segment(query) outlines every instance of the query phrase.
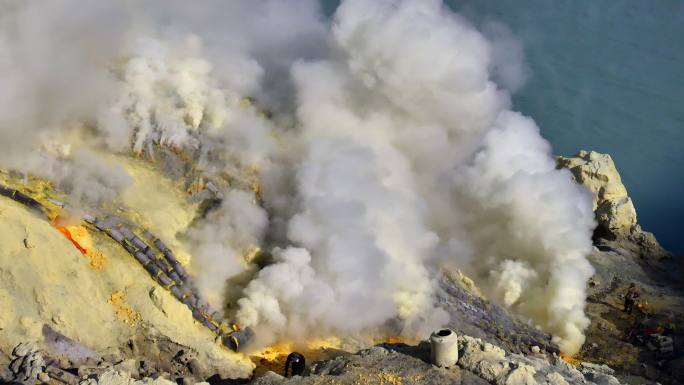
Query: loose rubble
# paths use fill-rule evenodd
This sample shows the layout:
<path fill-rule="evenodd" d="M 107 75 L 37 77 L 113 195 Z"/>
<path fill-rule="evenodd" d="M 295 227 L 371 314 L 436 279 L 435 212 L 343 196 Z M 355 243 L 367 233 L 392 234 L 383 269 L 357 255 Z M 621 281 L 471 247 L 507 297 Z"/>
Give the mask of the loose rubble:
<path fill-rule="evenodd" d="M 363 350 L 355 354 L 342 355 L 330 360 L 314 363 L 307 376 L 286 379 L 278 374 L 271 372 L 253 381 L 252 384 L 265 385 L 316 384 L 324 383 L 347 384 L 459 384 L 526 385 L 580 385 L 616 385 L 620 383 L 612 374 L 609 368 L 597 365 L 588 365 L 578 369 L 566 363 L 556 356 L 509 354 L 501 348 L 473 337 L 459 335 L 459 358 L 457 366 L 447 369 L 429 364 L 429 348 L 426 343 L 415 346 L 386 344 Z"/>

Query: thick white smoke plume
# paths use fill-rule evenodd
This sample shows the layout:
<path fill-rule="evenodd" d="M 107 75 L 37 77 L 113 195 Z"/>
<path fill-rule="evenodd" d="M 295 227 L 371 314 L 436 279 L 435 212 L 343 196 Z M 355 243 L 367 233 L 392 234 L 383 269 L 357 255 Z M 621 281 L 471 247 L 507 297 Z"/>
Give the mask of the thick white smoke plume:
<path fill-rule="evenodd" d="M 591 250 L 591 232 L 595 225 L 591 208 L 586 205 L 589 193 L 569 182 L 568 170 L 556 170 L 549 145 L 540 135 L 533 121 L 510 111 L 502 111 L 485 137 L 481 148 L 468 163 L 460 167 L 454 178 L 456 196 L 464 214 L 461 222 L 475 251 L 475 261 L 469 264 L 472 270 L 482 278 L 489 276 L 491 291 L 499 300 L 553 333 L 564 351 L 576 352 L 584 341 L 583 331 L 590 323 L 584 312 L 586 282 L 594 270 L 585 257 Z"/>
<path fill-rule="evenodd" d="M 520 45 L 503 26 L 491 24 L 482 33 L 437 0 L 344 0 L 330 21 L 325 20 L 316 1 L 211 1 L 198 5 L 178 1 L 137 5 L 100 5 L 74 0 L 49 2 L 18 2 L 3 6 L 12 17 L 0 17 L 0 80 L 9 85 L 0 92 L 1 160 L 4 166 L 35 173 L 40 162 L 17 161 L 46 140 L 79 129 L 85 142 L 101 151 L 144 153 L 153 157 L 157 145 L 198 153 L 198 166 L 207 176 L 249 172 L 260 181 L 260 194 L 225 186 L 221 205 L 187 231 L 183 238 L 192 254 L 199 288 L 212 303 L 220 305 L 226 280 L 244 271 L 248 263 L 241 256 L 249 248 L 261 244 L 275 258 L 245 288 L 235 316 L 240 323 L 253 328 L 263 341 L 335 333 L 356 333 L 400 319 L 405 334 L 421 335 L 448 322 L 447 314 L 434 304 L 435 284 L 441 267 L 457 267 L 470 273 L 489 296 L 552 334 L 565 352 L 574 353 L 582 345 L 588 320 L 584 314 L 586 281 L 593 272 L 585 257 L 590 252 L 593 217 L 590 200 L 565 171 L 556 170 L 551 149 L 532 120 L 510 110 L 510 93 L 523 85 L 526 75 Z M 43 172 L 89 204 L 113 198 L 127 184 L 126 176 L 112 170 L 111 184 L 96 175 L 102 162 L 92 161 L 93 166 L 77 172 Z M 89 197 L 72 180 L 98 183 L 100 193 Z M 57 159 L 44 150 L 35 159 Z"/>
<path fill-rule="evenodd" d="M 267 224 L 266 213 L 253 203 L 253 196 L 243 191 L 234 190 L 227 193 L 218 209 L 209 213 L 205 221 L 190 229 L 187 234 L 188 239 L 195 245 L 193 254 L 195 266 L 201 277 L 197 281 L 198 287 L 210 303 L 221 306 L 224 287 L 226 278 L 239 274 L 246 268 L 241 261 L 241 254 L 251 247 L 260 244 Z"/>

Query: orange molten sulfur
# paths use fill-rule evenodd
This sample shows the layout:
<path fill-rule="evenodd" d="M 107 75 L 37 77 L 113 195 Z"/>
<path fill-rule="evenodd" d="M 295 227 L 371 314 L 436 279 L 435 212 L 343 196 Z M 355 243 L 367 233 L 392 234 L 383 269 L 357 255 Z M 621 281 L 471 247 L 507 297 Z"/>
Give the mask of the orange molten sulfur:
<path fill-rule="evenodd" d="M 568 355 L 562 352 L 560 354 L 561 359 L 567 363 L 576 367 L 577 367 L 581 364 L 581 360 L 573 356 Z"/>
<path fill-rule="evenodd" d="M 62 227 L 57 227 L 58 231 L 59 231 L 72 242 L 81 253 L 85 255 L 88 251 L 85 245 L 82 245 L 81 242 L 86 243 L 84 238 L 89 236 L 86 229 L 82 226 L 66 226 Z M 86 230 L 84 235 L 83 230 Z"/>
<path fill-rule="evenodd" d="M 70 240 L 75 247 L 84 255 L 89 258 L 90 266 L 96 270 L 101 270 L 106 264 L 106 257 L 101 252 L 94 250 L 92 237 L 85 226 L 79 225 L 70 225 L 66 226 L 57 226 L 57 228 L 66 238 Z"/>

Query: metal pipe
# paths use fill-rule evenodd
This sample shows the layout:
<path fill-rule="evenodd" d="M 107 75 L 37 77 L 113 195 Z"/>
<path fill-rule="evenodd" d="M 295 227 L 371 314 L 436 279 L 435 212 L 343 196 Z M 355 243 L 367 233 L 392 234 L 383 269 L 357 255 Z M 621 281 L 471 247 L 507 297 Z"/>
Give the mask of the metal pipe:
<path fill-rule="evenodd" d="M 122 234 L 117 230 L 113 228 L 111 228 L 106 231 L 109 236 L 116 241 L 120 243 L 123 242 L 124 238 Z"/>
<path fill-rule="evenodd" d="M 153 242 L 156 247 L 164 254 L 169 261 L 173 264 L 178 261 L 174 254 L 173 253 L 162 241 L 157 238 Z"/>
<path fill-rule="evenodd" d="M 174 269 L 180 276 L 183 281 L 186 281 L 188 277 L 188 275 L 186 271 L 180 263 L 181 262 L 178 262 L 173 265 Z"/>
<path fill-rule="evenodd" d="M 169 251 L 168 247 L 158 238 L 154 238 L 153 242 L 156 247 L 163 253 L 164 253 L 167 251 Z"/>
<path fill-rule="evenodd" d="M 218 188 L 210 181 L 205 184 L 205 187 L 210 191 L 215 194 L 218 194 L 219 192 Z"/>
<path fill-rule="evenodd" d="M 94 223 L 94 226 L 98 229 L 102 231 L 106 231 L 111 227 L 109 224 L 102 220 L 98 219 L 96 219 Z"/>
<path fill-rule="evenodd" d="M 198 300 L 197 301 L 197 297 L 195 294 L 191 294 L 184 298 L 182 302 L 191 308 L 195 308 Z"/>
<path fill-rule="evenodd" d="M 158 277 L 160 283 L 165 287 L 169 287 L 172 283 L 172 280 L 166 275 L 162 273 L 157 276 L 157 279 Z"/>
<path fill-rule="evenodd" d="M 205 188 L 207 189 L 215 195 L 213 196 L 219 197 L 217 198 L 223 199 L 224 196 L 223 195 L 217 187 L 210 181 L 205 184 Z"/>
<path fill-rule="evenodd" d="M 16 191 L 12 189 L 4 186 L 0 186 L 0 195 L 6 196 L 7 197 L 12 198 L 13 192 Z"/>
<path fill-rule="evenodd" d="M 183 301 L 183 294 L 180 287 L 178 286 L 172 286 L 171 288 L 171 292 L 173 296 L 179 300 Z"/>
<path fill-rule="evenodd" d="M 201 313 L 206 314 L 210 313 L 210 307 L 208 303 L 200 299 L 199 298 L 196 304 L 196 307 Z"/>
<path fill-rule="evenodd" d="M 170 264 L 174 265 L 179 262 L 173 253 L 168 249 L 166 251 L 162 251 L 163 254 Z"/>
<path fill-rule="evenodd" d="M 193 310 L 192 308 L 192 314 L 193 318 L 199 321 L 203 320 L 204 318 L 202 314 L 198 309 L 194 308 Z"/>
<path fill-rule="evenodd" d="M 149 264 L 144 265 L 145 269 L 151 274 L 153 278 L 158 278 L 161 273 L 161 271 L 156 265 L 152 263 L 147 263 Z"/>
<path fill-rule="evenodd" d="M 178 284 L 182 286 L 183 282 L 180 278 L 176 271 L 170 271 L 168 274 L 171 279 Z"/>
<path fill-rule="evenodd" d="M 131 242 L 140 249 L 143 250 L 145 250 L 150 247 L 138 237 L 135 235 L 133 235 L 132 239 L 130 239 Z"/>
<path fill-rule="evenodd" d="M 143 236 L 147 239 L 153 242 L 154 242 L 155 238 L 156 239 L 150 231 L 146 229 L 143 229 Z"/>
<path fill-rule="evenodd" d="M 145 266 L 149 264 L 150 261 L 148 257 L 144 254 L 140 252 L 136 252 L 134 255 L 135 259 L 140 263 Z"/>
<path fill-rule="evenodd" d="M 12 195 L 12 199 L 30 208 L 40 211 L 42 211 L 42 206 L 39 202 L 25 194 L 15 189 Z"/>
<path fill-rule="evenodd" d="M 151 248 L 149 248 L 144 250 L 145 254 L 151 259 L 157 260 L 157 256 L 153 249 Z"/>
<path fill-rule="evenodd" d="M 113 226 L 115 226 L 123 223 L 123 220 L 120 218 L 116 216 L 112 215 L 107 215 L 104 220 Z"/>
<path fill-rule="evenodd" d="M 130 253 L 128 254 L 134 255 L 138 250 L 131 244 L 124 240 L 125 241 L 120 242 L 120 244 Z"/>
<path fill-rule="evenodd" d="M 48 201 L 49 201 L 59 207 L 64 208 L 66 204 L 63 202 L 55 199 L 49 198 L 48 197 Z"/>
<path fill-rule="evenodd" d="M 223 318 L 220 313 L 216 311 L 217 312 L 212 313 L 210 316 L 213 321 L 219 324 L 223 321 Z"/>
<path fill-rule="evenodd" d="M 157 257 L 156 262 L 161 269 L 166 272 L 169 272 L 173 270 L 172 266 L 170 265 L 168 261 L 167 261 L 163 258 L 158 258 Z"/>
<path fill-rule="evenodd" d="M 217 333 L 219 330 L 218 326 L 215 325 L 205 318 L 203 318 L 198 320 L 201 324 L 210 329 L 212 332 Z"/>
<path fill-rule="evenodd" d="M 132 241 L 133 237 L 135 237 L 131 230 L 124 226 L 119 226 L 119 230 L 127 240 Z"/>
<path fill-rule="evenodd" d="M 151 241 L 158 250 L 163 254 L 170 264 L 170 266 L 166 266 L 164 270 L 170 273 L 175 270 L 182 281 L 187 281 L 188 275 L 186 271 L 180 263 L 174 253 L 158 238 L 153 235 L 149 230 L 145 229 L 143 232 L 143 236 L 147 239 Z M 150 247 L 150 252 L 148 252 L 148 256 L 152 257 L 152 252 Z"/>
<path fill-rule="evenodd" d="M 254 332 L 249 328 L 245 328 L 229 334 L 222 338 L 222 343 L 227 347 L 234 351 L 238 352 L 242 350 L 254 337 Z"/>

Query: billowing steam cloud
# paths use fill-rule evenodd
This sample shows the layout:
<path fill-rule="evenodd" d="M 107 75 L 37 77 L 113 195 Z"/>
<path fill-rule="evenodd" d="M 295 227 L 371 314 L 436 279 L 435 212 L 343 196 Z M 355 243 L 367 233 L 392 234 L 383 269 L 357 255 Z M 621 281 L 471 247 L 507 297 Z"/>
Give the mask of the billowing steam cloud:
<path fill-rule="evenodd" d="M 481 278 L 488 276 L 494 297 L 538 323 L 555 335 L 562 349 L 567 352 L 575 352 L 584 341 L 583 331 L 590 323 L 584 312 L 586 281 L 593 273 L 593 269 L 585 257 L 591 250 L 591 230 L 595 227 L 591 208 L 586 205 L 588 195 L 580 187 L 568 182 L 568 170 L 556 170 L 548 143 L 540 137 L 534 122 L 515 113 L 504 111 L 499 114 L 496 121 L 483 140 L 482 147 L 468 163 L 461 166 L 455 175 L 456 195 L 464 214 L 462 222 L 475 253 L 475 262 L 469 265 Z"/>
<path fill-rule="evenodd" d="M 192 244 L 196 245 L 194 249 L 194 263 L 201 276 L 197 283 L 201 291 L 211 303 L 220 305 L 226 278 L 236 275 L 243 271 L 245 267 L 240 261 L 241 253 L 253 246 L 261 243 L 261 238 L 267 224 L 266 213 L 253 203 L 253 196 L 243 191 L 234 190 L 228 193 L 218 209 L 209 213 L 208 217 L 197 226 L 190 229 L 187 235 Z"/>
<path fill-rule="evenodd" d="M 593 271 L 587 260 L 594 223 L 589 197 L 572 182 L 568 172 L 556 170 L 551 150 L 532 120 L 510 110 L 510 92 L 522 86 L 526 77 L 520 46 L 502 26 L 488 25 L 484 34 L 436 0 L 344 0 L 330 23 L 324 20 L 315 1 L 208 2 L 199 7 L 178 1 L 159 6 L 101 5 L 65 0 L 48 3 L 11 3 L 8 10 L 16 18 L 1 17 L 0 52 L 7 53 L 0 65 L 0 79 L 10 84 L 0 92 L 0 128 L 3 136 L 1 162 L 8 167 L 36 173 L 32 162 L 18 162 L 17 148 L 24 152 L 73 128 L 100 151 L 132 151 L 153 156 L 157 145 L 194 150 L 206 175 L 250 171 L 259 177 L 261 206 L 251 192 L 225 187 L 222 205 L 190 228 L 183 238 L 193 255 L 198 284 L 207 299 L 220 306 L 225 280 L 245 270 L 244 250 L 261 243 L 275 258 L 246 287 L 235 314 L 241 325 L 253 327 L 265 343 L 280 338 L 305 337 L 316 334 L 360 332 L 399 319 L 407 334 L 420 335 L 447 322 L 446 314 L 434 304 L 435 281 L 442 267 L 457 267 L 470 273 L 489 296 L 552 333 L 565 352 L 577 352 L 589 321 L 584 314 L 586 281 Z M 126 185 L 126 176 L 111 170 L 114 179 L 108 184 L 92 173 L 49 175 L 70 187 L 69 178 L 100 182 L 104 191 L 96 197 L 77 196 L 86 201 L 109 199 Z M 60 11 L 80 9 L 61 33 Z M 101 27 L 91 20 L 112 20 Z M 30 30 L 39 24 L 42 34 Z M 51 157 L 45 150 L 38 157 Z"/>

